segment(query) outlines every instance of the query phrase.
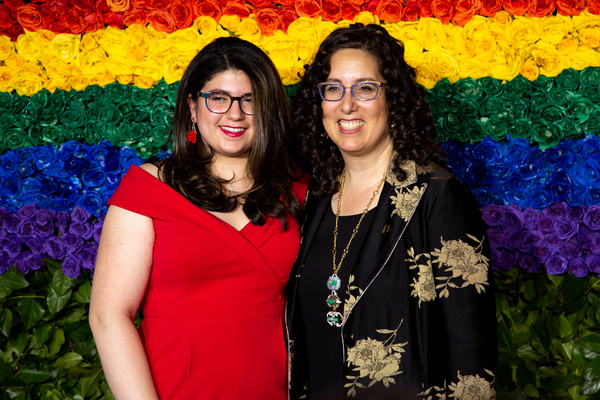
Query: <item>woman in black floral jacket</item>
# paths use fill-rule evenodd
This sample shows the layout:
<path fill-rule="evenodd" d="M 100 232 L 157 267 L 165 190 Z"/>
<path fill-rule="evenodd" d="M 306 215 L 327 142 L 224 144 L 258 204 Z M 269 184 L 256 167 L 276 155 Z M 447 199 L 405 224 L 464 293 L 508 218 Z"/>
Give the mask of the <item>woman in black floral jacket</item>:
<path fill-rule="evenodd" d="M 307 201 L 302 246 L 289 282 L 288 319 L 292 398 L 335 399 L 350 397 L 370 399 L 435 399 L 439 398 L 482 399 L 496 398 L 494 389 L 497 349 L 493 281 L 486 230 L 475 197 L 443 166 L 444 152 L 435 141 L 432 114 L 424 99 L 424 91 L 415 84 L 415 72 L 403 59 L 404 47 L 380 26 L 356 24 L 334 31 L 321 45 L 313 63 L 307 68 L 296 99 L 298 128 L 313 176 Z"/>

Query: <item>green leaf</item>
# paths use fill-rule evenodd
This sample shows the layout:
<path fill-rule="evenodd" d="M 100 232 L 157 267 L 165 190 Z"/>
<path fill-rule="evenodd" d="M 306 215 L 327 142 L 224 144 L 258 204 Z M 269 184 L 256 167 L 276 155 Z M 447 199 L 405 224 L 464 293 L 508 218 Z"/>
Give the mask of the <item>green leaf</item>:
<path fill-rule="evenodd" d="M 47 356 L 50 357 L 56 354 L 60 351 L 61 346 L 65 343 L 65 335 L 63 330 L 59 328 L 58 327 L 55 331 L 54 335 L 49 345 L 49 351 Z"/>
<path fill-rule="evenodd" d="M 583 346 L 592 351 L 600 354 L 600 335 L 595 333 L 586 336 L 580 339 L 580 342 Z"/>
<path fill-rule="evenodd" d="M 11 345 L 13 350 L 17 356 L 21 356 L 25 350 L 26 347 L 29 340 L 29 332 L 23 329 L 18 336 L 13 335 L 9 340 L 10 345 Z"/>
<path fill-rule="evenodd" d="M 81 395 L 85 398 L 89 394 L 94 392 L 99 389 L 99 381 L 98 377 L 102 370 L 101 368 L 95 368 L 87 374 L 87 376 L 81 380 L 82 387 L 81 391 Z"/>
<path fill-rule="evenodd" d="M 539 398 L 539 393 L 537 389 L 534 385 L 527 383 L 523 389 L 529 398 Z"/>
<path fill-rule="evenodd" d="M 65 307 L 68 303 L 71 297 L 72 293 L 70 289 L 65 293 L 61 295 L 51 286 L 48 290 L 47 304 L 49 312 L 53 315 L 55 315 Z"/>
<path fill-rule="evenodd" d="M 554 338 L 558 337 L 559 333 L 558 322 L 557 317 L 553 315 L 552 315 L 547 318 L 546 325 L 547 330 L 549 339 L 551 340 Z"/>
<path fill-rule="evenodd" d="M 79 353 L 69 352 L 64 355 L 56 360 L 54 364 L 54 368 L 59 370 L 64 369 L 68 369 L 73 367 L 79 364 L 83 359 L 83 358 Z"/>
<path fill-rule="evenodd" d="M 579 385 L 583 382 L 583 378 L 576 375 L 570 374 L 565 374 L 563 375 L 558 375 L 554 376 L 545 383 L 543 387 L 550 390 L 554 390 L 561 389 L 566 390 L 574 386 Z"/>
<path fill-rule="evenodd" d="M 51 377 L 50 373 L 45 365 L 35 366 L 37 365 L 33 364 L 28 366 L 21 370 L 19 376 L 21 380 L 27 383 L 41 383 L 45 381 Z"/>
<path fill-rule="evenodd" d="M 523 365 L 518 365 L 517 368 L 516 372 L 517 376 L 517 384 L 521 387 L 525 388 L 524 387 L 528 384 L 535 386 L 536 385 L 536 381 L 535 376 L 527 367 Z"/>
<path fill-rule="evenodd" d="M 26 398 L 26 393 L 24 388 L 20 387 L 8 387 L 4 389 L 9 399 L 14 400 L 25 400 Z"/>
<path fill-rule="evenodd" d="M 0 286 L 6 289 L 11 290 L 19 290 L 24 288 L 30 285 L 24 277 L 22 273 L 16 269 L 16 265 L 7 270 L 4 274 L 0 275 Z"/>
<path fill-rule="evenodd" d="M 18 313 L 26 328 L 26 329 L 30 329 L 34 327 L 42 318 L 45 312 L 45 311 L 36 299 L 29 297 L 19 299 L 17 309 Z"/>
<path fill-rule="evenodd" d="M 0 331 L 4 336 L 9 337 L 11 328 L 12 328 L 13 319 L 13 315 L 10 309 L 6 308 L 3 313 L 2 318 L 0 321 Z"/>
<path fill-rule="evenodd" d="M 88 279 L 80 286 L 77 292 L 81 297 L 85 303 L 89 303 L 91 298 L 91 294 L 92 286 L 91 281 Z"/>
<path fill-rule="evenodd" d="M 42 325 L 34 327 L 33 330 L 33 336 L 37 344 L 41 345 L 42 344 L 46 342 L 50 337 L 52 329 L 52 324 L 48 323 Z"/>
<path fill-rule="evenodd" d="M 531 325 L 530 333 L 531 343 L 532 347 L 540 353 L 545 354 L 549 349 L 549 341 L 547 336 L 543 329 L 539 328 L 537 323 Z"/>
<path fill-rule="evenodd" d="M 572 334 L 573 332 L 571 325 L 568 320 L 563 314 L 559 315 L 557 320 L 558 324 L 558 330 L 560 338 L 564 338 Z"/>
<path fill-rule="evenodd" d="M 60 270 L 56 270 L 53 275 L 52 281 L 50 286 L 52 287 L 58 296 L 62 296 L 66 294 L 66 293 L 70 291 L 74 281 L 73 278 L 68 277 Z"/>
<path fill-rule="evenodd" d="M 84 340 L 91 335 L 91 329 L 87 320 L 83 320 L 85 321 L 80 321 L 65 325 L 63 329 L 64 329 L 66 335 L 70 341 L 79 342 Z"/>

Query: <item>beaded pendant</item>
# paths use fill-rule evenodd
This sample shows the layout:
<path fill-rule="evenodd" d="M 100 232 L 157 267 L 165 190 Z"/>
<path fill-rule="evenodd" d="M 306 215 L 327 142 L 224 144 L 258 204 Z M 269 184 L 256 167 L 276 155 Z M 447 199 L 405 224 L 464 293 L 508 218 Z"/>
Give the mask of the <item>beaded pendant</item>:
<path fill-rule="evenodd" d="M 329 325 L 337 327 L 341 327 L 343 321 L 343 317 L 341 313 L 337 312 L 337 309 L 341 303 L 341 301 L 336 291 L 340 288 L 341 284 L 341 279 L 336 275 L 338 274 L 334 274 L 328 278 L 327 282 L 327 286 L 330 291 L 331 289 L 331 294 L 327 297 L 326 301 L 327 305 L 333 310 L 327 313 L 327 321 Z"/>

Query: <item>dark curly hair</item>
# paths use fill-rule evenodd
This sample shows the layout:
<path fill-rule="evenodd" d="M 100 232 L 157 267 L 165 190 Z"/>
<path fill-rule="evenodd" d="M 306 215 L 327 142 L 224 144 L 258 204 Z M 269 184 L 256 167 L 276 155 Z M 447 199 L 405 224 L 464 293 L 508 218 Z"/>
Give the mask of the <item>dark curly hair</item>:
<path fill-rule="evenodd" d="M 325 132 L 322 122 L 322 114 L 321 99 L 317 89 L 317 84 L 326 80 L 330 72 L 332 55 L 343 49 L 360 49 L 375 58 L 381 75 L 386 83 L 385 89 L 389 129 L 396 155 L 393 170 L 400 181 L 406 179 L 406 173 L 401 166 L 406 160 L 411 160 L 422 166 L 431 160 L 441 163 L 445 162 L 445 154 L 441 145 L 434 140 L 435 135 L 431 110 L 426 102 L 424 89 L 416 84 L 416 71 L 404 61 L 404 44 L 391 36 L 382 26 L 371 24 L 367 26 L 357 23 L 334 31 L 322 42 L 312 63 L 307 66 L 294 102 L 297 106 L 294 112 L 297 132 L 299 132 L 302 152 L 308 162 L 315 181 L 313 192 L 318 197 L 337 192 L 339 184 L 337 178 L 342 172 L 344 164 L 340 151 L 332 141 L 323 137 Z"/>
<path fill-rule="evenodd" d="M 162 162 L 156 163 L 163 180 L 195 205 L 208 211 L 227 212 L 234 210 L 238 205 L 239 195 L 230 196 L 222 187 L 226 181 L 211 174 L 211 167 L 214 151 L 201 140 L 193 144 L 186 138 L 192 126 L 190 108 L 187 101 L 189 94 L 194 102 L 203 101 L 198 95 L 207 82 L 220 73 L 231 70 L 245 72 L 251 83 L 252 91 L 254 135 L 248 162 L 248 173 L 254 180 L 254 186 L 244 196 L 243 212 L 254 225 L 263 225 L 268 217 L 279 218 L 287 230 L 287 211 L 299 222 L 302 212 L 301 205 L 292 192 L 292 182 L 297 171 L 292 142 L 294 125 L 290 106 L 280 77 L 272 61 L 260 48 L 249 42 L 232 36 L 217 39 L 203 48 L 189 64 L 179 84 L 173 119 L 173 155 Z"/>

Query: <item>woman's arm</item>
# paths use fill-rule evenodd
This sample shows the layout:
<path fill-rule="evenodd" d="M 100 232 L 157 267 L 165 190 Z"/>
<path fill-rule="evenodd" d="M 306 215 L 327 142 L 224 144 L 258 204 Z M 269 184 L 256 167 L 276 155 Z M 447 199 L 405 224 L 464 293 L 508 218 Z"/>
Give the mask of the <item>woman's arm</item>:
<path fill-rule="evenodd" d="M 151 269 L 155 236 L 152 219 L 115 206 L 110 206 L 104 222 L 94 274 L 90 308 L 90 324 L 106 377 L 112 392 L 116 399 L 154 400 L 158 398 L 145 351 L 133 320 L 138 310 L 146 289 Z"/>

